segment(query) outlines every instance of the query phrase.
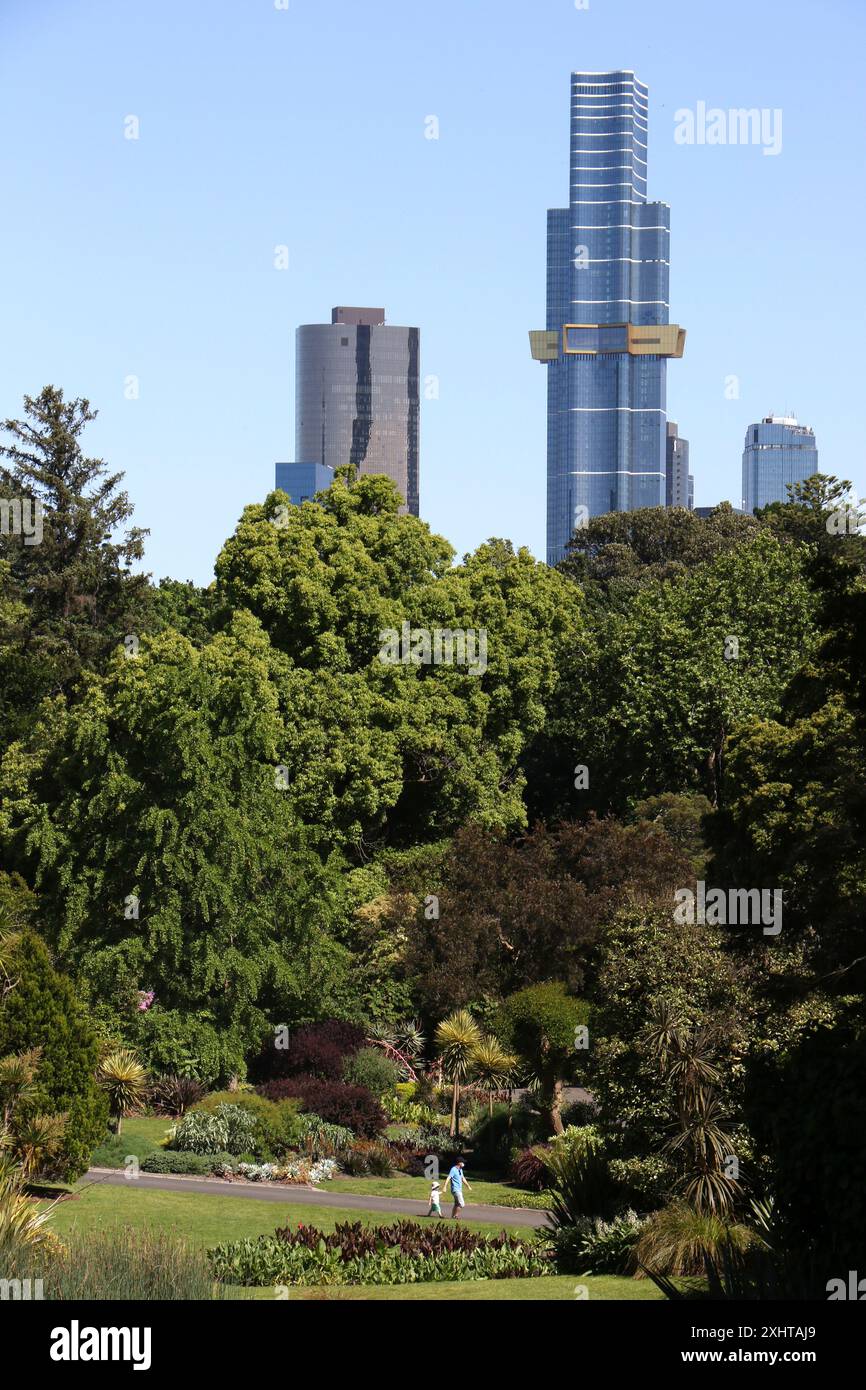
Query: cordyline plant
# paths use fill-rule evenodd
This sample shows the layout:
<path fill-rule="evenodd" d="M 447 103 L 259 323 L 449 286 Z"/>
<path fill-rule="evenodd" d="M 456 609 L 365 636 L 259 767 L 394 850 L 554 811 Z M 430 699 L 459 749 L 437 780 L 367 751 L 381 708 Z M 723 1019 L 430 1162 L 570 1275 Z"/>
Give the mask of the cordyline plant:
<path fill-rule="evenodd" d="M 474 1055 L 482 1037 L 479 1027 L 467 1010 L 459 1008 L 436 1027 L 435 1038 L 444 1074 L 452 1084 L 452 1103 L 450 1127 L 450 1135 L 459 1138 L 459 1102 L 461 1085 L 465 1083 L 472 1069 Z"/>
<path fill-rule="evenodd" d="M 742 1191 L 739 1182 L 727 1172 L 727 1164 L 734 1151 L 734 1140 L 724 1127 L 728 1117 L 723 1110 L 717 1089 L 722 1077 L 713 1053 L 713 1035 L 705 1028 L 690 1028 L 667 1003 L 656 1004 L 651 1024 L 643 1036 L 648 1049 L 657 1062 L 662 1076 L 674 1088 L 677 1119 L 675 1132 L 665 1145 L 666 1152 L 682 1156 L 685 1162 L 685 1173 L 679 1184 L 685 1201 L 699 1214 L 727 1219 Z"/>
<path fill-rule="evenodd" d="M 124 1048 L 118 1048 L 104 1056 L 97 1072 L 97 1079 L 108 1095 L 110 1111 L 117 1135 L 121 1135 L 122 1121 L 125 1114 L 138 1108 L 147 1092 L 148 1080 L 146 1071 L 132 1051 Z"/>
<path fill-rule="evenodd" d="M 487 1236 L 468 1230 L 465 1226 L 444 1223 L 426 1227 L 408 1220 L 403 1220 L 374 1228 L 357 1222 L 338 1223 L 330 1234 L 313 1227 L 299 1223 L 297 1227 L 286 1226 L 275 1231 L 275 1237 L 288 1245 L 339 1251 L 342 1262 L 374 1254 L 383 1248 L 398 1248 L 405 1256 L 428 1256 L 461 1251 L 467 1253 L 480 1249 L 513 1249 L 524 1243 L 504 1231 L 497 1236 Z"/>

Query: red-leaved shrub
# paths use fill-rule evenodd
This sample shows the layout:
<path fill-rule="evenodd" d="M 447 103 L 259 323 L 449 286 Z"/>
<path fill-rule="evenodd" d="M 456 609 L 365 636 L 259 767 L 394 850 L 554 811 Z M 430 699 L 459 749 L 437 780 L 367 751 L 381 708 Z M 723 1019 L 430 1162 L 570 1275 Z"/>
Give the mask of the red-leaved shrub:
<path fill-rule="evenodd" d="M 372 1138 L 383 1132 L 388 1122 L 387 1117 L 378 1102 L 369 1091 L 362 1087 L 306 1075 L 267 1082 L 257 1088 L 259 1094 L 271 1100 L 279 1100 L 294 1096 L 301 1100 L 303 1110 L 318 1115 L 322 1120 L 349 1128 L 359 1137 Z"/>
<path fill-rule="evenodd" d="M 278 1049 L 271 1040 L 249 1066 L 251 1080 L 263 1082 L 288 1076 L 306 1075 L 339 1082 L 342 1076 L 344 1060 L 359 1050 L 365 1042 L 364 1030 L 355 1024 L 339 1020 L 328 1020 L 320 1023 L 306 1025 L 290 1034 L 288 1048 Z"/>

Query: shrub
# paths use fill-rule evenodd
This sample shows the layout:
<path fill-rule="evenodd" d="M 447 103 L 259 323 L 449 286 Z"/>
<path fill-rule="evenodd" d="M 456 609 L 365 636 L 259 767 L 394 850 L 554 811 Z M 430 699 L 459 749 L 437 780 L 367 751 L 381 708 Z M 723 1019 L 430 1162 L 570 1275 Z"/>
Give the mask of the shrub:
<path fill-rule="evenodd" d="M 252 1142 L 244 1146 L 259 1156 L 269 1155 L 282 1156 L 287 1150 L 297 1147 L 304 1132 L 304 1125 L 299 1112 L 299 1102 L 294 1099 L 271 1100 L 252 1091 L 223 1091 L 210 1094 L 197 1105 L 192 1113 L 204 1113 L 215 1114 L 223 1106 L 231 1106 L 253 1116 L 255 1124 L 252 1134 Z"/>
<path fill-rule="evenodd" d="M 165 1174 L 185 1174 L 207 1176 L 219 1169 L 227 1162 L 234 1162 L 232 1155 L 226 1152 L 203 1153 L 188 1151 L 158 1150 L 145 1156 L 141 1161 L 141 1170 L 148 1173 Z"/>
<path fill-rule="evenodd" d="M 220 1104 L 212 1114 L 202 1110 L 192 1110 L 170 1130 L 169 1149 L 204 1154 L 223 1150 L 236 1156 L 255 1151 L 257 1121 L 255 1115 L 237 1105 Z"/>
<path fill-rule="evenodd" d="M 364 1030 L 357 1025 L 339 1020 L 328 1020 L 320 1023 L 305 1025 L 292 1034 L 287 1048 L 279 1049 L 274 1046 L 273 1038 L 269 1039 L 258 1056 L 250 1064 L 250 1075 L 255 1082 L 264 1082 L 295 1075 L 310 1075 L 329 1080 L 338 1081 L 342 1078 L 344 1060 L 359 1050 L 365 1042 Z"/>
<path fill-rule="evenodd" d="M 305 1114 L 300 1116 L 301 1130 L 301 1142 L 307 1153 L 315 1159 L 338 1156 L 347 1150 L 355 1140 L 355 1133 L 347 1127 L 328 1123 L 315 1114 Z"/>
<path fill-rule="evenodd" d="M 371 1140 L 357 1140 L 342 1156 L 341 1165 L 346 1172 L 353 1176 L 367 1176 L 390 1177 L 393 1170 L 393 1156 L 389 1145 Z"/>
<path fill-rule="evenodd" d="M 675 1169 L 666 1157 L 659 1155 L 650 1155 L 618 1159 L 610 1159 L 609 1165 L 611 1176 L 618 1186 L 620 1200 L 644 1212 L 662 1206 L 668 1198 L 675 1178 Z"/>
<path fill-rule="evenodd" d="M 538 1137 L 541 1124 L 540 1117 L 521 1107 L 516 1107 L 506 1104 L 496 1104 L 491 1115 L 485 1108 L 471 1134 L 475 1160 L 488 1167 L 507 1170 L 515 1146 L 525 1147 Z"/>
<path fill-rule="evenodd" d="M 599 1132 L 592 1126 L 571 1129 L 543 1151 L 542 1158 L 548 1170 L 548 1181 L 551 1192 L 551 1220 L 554 1226 L 579 1224 L 582 1218 L 606 1214 L 614 1201 L 615 1188 L 604 1152 L 604 1144 Z"/>
<path fill-rule="evenodd" d="M 0 1002 L 0 1057 L 40 1047 L 41 1053 L 33 1089 L 27 1096 L 26 1113 L 33 1115 L 67 1115 L 63 1136 L 53 1150 L 50 1175 L 71 1183 L 86 1171 L 92 1150 L 105 1136 L 108 1118 L 108 1101 L 95 1079 L 99 1047 L 84 1007 L 78 1002 L 70 979 L 54 970 L 46 946 L 36 934 L 26 929 L 15 941 L 9 953 L 8 976 L 12 983 Z"/>
<path fill-rule="evenodd" d="M 702 1275 L 706 1272 L 705 1257 L 711 1261 L 721 1263 L 722 1254 L 726 1249 L 739 1254 L 762 1247 L 764 1243 L 756 1233 L 745 1226 L 727 1223 L 722 1217 L 700 1213 L 683 1201 L 676 1201 L 652 1215 L 644 1225 L 634 1250 L 635 1261 L 639 1265 L 638 1278 L 647 1272 L 657 1275 L 683 1276 Z"/>
<path fill-rule="evenodd" d="M 394 1094 L 400 1075 L 397 1065 L 376 1047 L 363 1047 L 352 1055 L 344 1059 L 342 1073 L 343 1079 L 350 1084 L 363 1087 L 379 1099 L 388 1094 Z"/>
<path fill-rule="evenodd" d="M 395 1123 L 419 1126 L 435 1126 L 438 1118 L 436 1112 L 429 1107 L 413 1101 L 405 1099 L 398 1094 L 385 1094 L 380 1097 L 380 1103 L 390 1120 Z"/>
<path fill-rule="evenodd" d="M 644 1226 L 634 1211 L 630 1210 L 607 1222 L 599 1218 L 572 1226 L 563 1226 L 553 1233 L 552 1242 L 558 1270 L 562 1273 L 624 1274 L 633 1266 L 633 1251 Z"/>
<path fill-rule="evenodd" d="M 371 1228 L 359 1222 L 338 1224 L 333 1233 L 324 1233 L 313 1227 L 281 1228 L 271 1237 L 243 1240 L 221 1245 L 209 1253 L 215 1276 L 226 1282 L 256 1286 L 282 1282 L 299 1285 L 320 1284 L 394 1284 L 488 1278 L 535 1277 L 550 1272 L 549 1258 L 539 1242 L 524 1242 L 508 1235 L 482 1236 L 456 1224 L 438 1223 L 426 1227 L 408 1220 Z"/>
<path fill-rule="evenodd" d="M 522 1150 L 513 1158 L 510 1169 L 511 1179 L 520 1186 L 535 1192 L 540 1192 L 546 1189 L 550 1183 L 550 1174 L 541 1156 L 542 1151 L 538 1148 L 527 1148 Z"/>
<path fill-rule="evenodd" d="M 150 1092 L 150 1104 L 156 1113 L 177 1117 L 181 1117 L 202 1099 L 205 1093 L 203 1084 L 194 1078 L 168 1073 L 153 1080 Z"/>
<path fill-rule="evenodd" d="M 290 1093 L 301 1098 L 304 1109 L 331 1123 L 352 1129 L 358 1136 L 371 1138 L 381 1133 L 387 1124 L 387 1118 L 377 1100 L 366 1089 L 341 1082 L 324 1081 L 313 1076 L 292 1077 L 289 1082 L 281 1081 L 268 1083 L 258 1088 L 259 1094 L 271 1099 L 281 1099 Z M 288 1086 L 291 1092 L 283 1089 Z"/>

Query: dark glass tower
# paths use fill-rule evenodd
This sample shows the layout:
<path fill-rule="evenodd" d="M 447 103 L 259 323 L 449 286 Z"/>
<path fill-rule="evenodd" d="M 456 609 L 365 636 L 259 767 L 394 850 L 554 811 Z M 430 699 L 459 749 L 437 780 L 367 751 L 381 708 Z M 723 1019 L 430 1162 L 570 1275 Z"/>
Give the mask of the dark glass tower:
<path fill-rule="evenodd" d="M 799 424 L 795 417 L 768 416 L 759 424 L 750 425 L 746 432 L 742 464 L 743 510 L 748 513 L 776 501 L 785 502 L 789 500 L 787 484 L 802 482 L 818 471 L 818 454 L 815 435 L 811 428 Z"/>
<path fill-rule="evenodd" d="M 679 436 L 677 423 L 668 421 L 666 429 L 666 487 L 665 506 L 670 507 L 691 509 L 693 493 L 693 479 L 689 472 L 689 442 Z"/>
<path fill-rule="evenodd" d="M 647 201 L 647 88 L 628 70 L 599 73 L 573 72 L 571 85 L 570 207 L 549 210 L 547 240 L 547 328 L 530 334 L 533 357 L 548 364 L 548 456 L 547 563 L 558 563 L 574 530 L 591 515 L 666 504 L 666 359 L 682 356 L 686 330 L 669 323 L 669 207 Z"/>
<path fill-rule="evenodd" d="M 352 463 L 364 474 L 384 473 L 394 481 L 405 500 L 405 509 L 413 515 L 419 514 L 419 330 L 415 327 L 402 327 L 386 324 L 384 308 L 337 307 L 332 310 L 332 323 L 301 325 L 296 332 L 296 459 L 333 468 Z"/>

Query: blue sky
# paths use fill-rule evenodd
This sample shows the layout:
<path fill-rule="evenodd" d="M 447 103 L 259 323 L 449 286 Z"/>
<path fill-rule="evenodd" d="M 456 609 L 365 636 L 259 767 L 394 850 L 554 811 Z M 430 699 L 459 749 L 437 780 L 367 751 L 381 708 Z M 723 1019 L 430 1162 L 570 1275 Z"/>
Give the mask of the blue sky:
<path fill-rule="evenodd" d="M 421 406 L 421 514 L 462 553 L 495 534 L 545 554 L 545 368 L 529 359 L 527 330 L 544 326 L 545 210 L 567 202 L 570 70 L 632 68 L 650 88 L 649 197 L 672 205 L 671 318 L 688 328 L 686 356 L 668 368 L 668 409 L 690 442 L 698 505 L 740 496 L 740 458 L 746 425 L 770 412 L 793 412 L 816 430 L 822 470 L 848 477 L 866 495 L 863 437 L 864 47 L 866 12 L 861 0 L 730 0 L 716 7 L 689 0 L 531 0 L 444 0 L 432 5 L 387 0 L 210 1 L 0 0 L 0 164 L 5 210 L 0 229 L 0 416 L 20 414 L 21 398 L 51 381 L 99 407 L 88 448 L 124 472 L 139 524 L 149 527 L 148 570 L 209 583 L 215 556 L 244 508 L 273 487 L 273 461 L 292 458 L 295 324 L 328 320 L 334 304 L 385 304 L 389 321 L 421 327 L 422 373 L 439 378 L 439 398 Z M 759 146 L 677 145 L 674 112 L 706 105 L 782 109 L 782 153 L 766 157 Z M 273 268 L 278 245 L 288 246 L 289 269 Z M 139 118 L 139 140 L 123 138 L 129 115 Z M 439 140 L 424 138 L 429 115 L 439 118 Z M 124 396 L 131 376 L 138 377 L 138 400 Z"/>

